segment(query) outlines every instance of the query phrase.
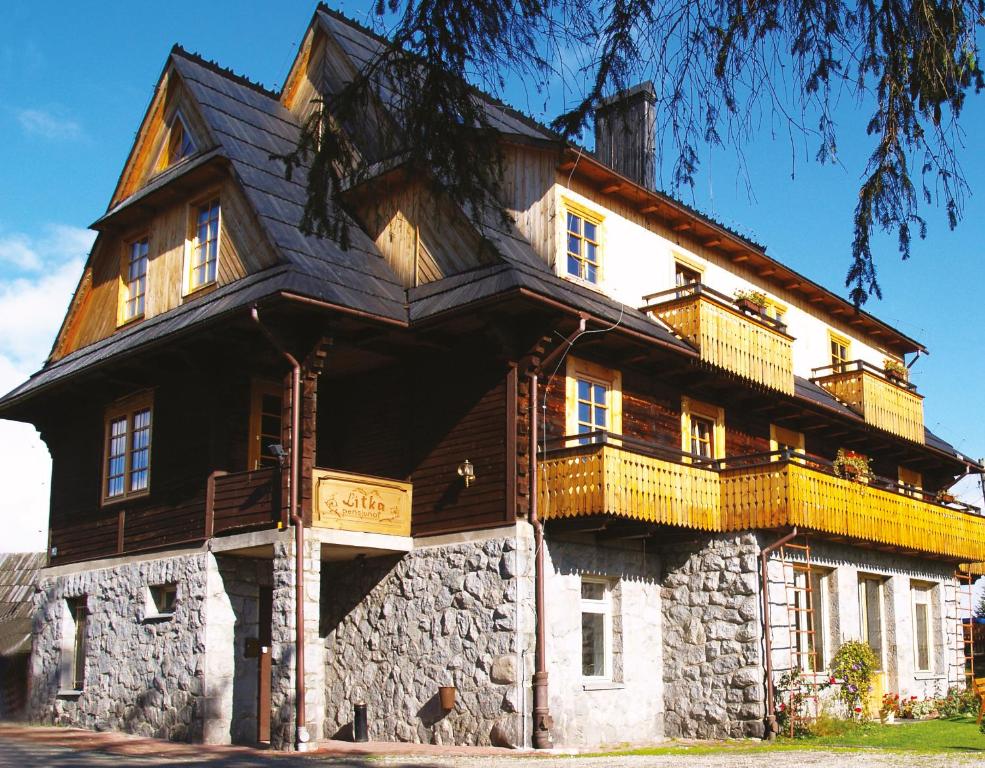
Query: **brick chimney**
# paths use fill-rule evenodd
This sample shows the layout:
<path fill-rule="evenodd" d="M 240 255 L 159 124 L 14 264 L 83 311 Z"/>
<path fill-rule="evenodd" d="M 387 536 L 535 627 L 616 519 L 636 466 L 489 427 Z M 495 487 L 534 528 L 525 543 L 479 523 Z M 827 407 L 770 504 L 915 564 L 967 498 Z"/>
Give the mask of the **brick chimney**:
<path fill-rule="evenodd" d="M 649 189 L 655 189 L 655 91 L 652 82 L 647 81 L 614 95 L 601 103 L 595 111 L 595 154 L 602 162 L 629 179 Z"/>

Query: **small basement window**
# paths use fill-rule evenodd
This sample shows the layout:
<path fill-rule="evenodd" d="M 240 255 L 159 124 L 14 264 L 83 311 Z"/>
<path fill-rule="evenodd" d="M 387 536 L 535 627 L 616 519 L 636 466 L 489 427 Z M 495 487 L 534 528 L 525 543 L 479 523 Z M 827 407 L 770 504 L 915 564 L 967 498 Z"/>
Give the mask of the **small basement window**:
<path fill-rule="evenodd" d="M 174 615 L 177 599 L 177 583 L 165 583 L 149 586 L 147 591 L 145 619 L 156 619 L 169 618 Z"/>

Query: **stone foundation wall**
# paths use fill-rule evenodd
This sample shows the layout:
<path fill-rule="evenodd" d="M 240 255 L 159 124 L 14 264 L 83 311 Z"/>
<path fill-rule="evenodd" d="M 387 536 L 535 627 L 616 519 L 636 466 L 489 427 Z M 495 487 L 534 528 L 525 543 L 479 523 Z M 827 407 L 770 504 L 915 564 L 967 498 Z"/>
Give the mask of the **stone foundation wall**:
<path fill-rule="evenodd" d="M 708 738 L 763 736 L 764 686 L 758 556 L 761 548 L 754 533 L 712 535 L 697 541 L 662 548 L 663 571 L 661 592 L 663 625 L 664 734 L 669 737 Z"/>
<path fill-rule="evenodd" d="M 325 736 L 345 737 L 351 735 L 353 704 L 361 700 L 368 705 L 371 739 L 443 744 L 520 743 L 523 731 L 518 644 L 518 583 L 530 577 L 529 546 L 524 539 L 513 536 L 435 546 L 419 539 L 419 548 L 404 556 L 366 559 L 335 564 L 323 563 L 321 632 L 324 637 Z M 446 714 L 439 705 L 438 687 L 447 685 L 457 687 L 456 707 Z"/>
<path fill-rule="evenodd" d="M 210 612 L 209 581 L 218 577 L 215 561 L 209 554 L 195 554 L 41 579 L 35 599 L 34 639 L 31 665 L 32 685 L 29 708 L 31 720 L 45 723 L 116 730 L 172 740 L 202 740 L 204 722 L 208 716 L 206 680 L 206 628 Z M 66 600 L 85 597 L 88 610 L 85 685 L 79 694 L 60 693 L 71 687 L 66 653 L 70 653 L 74 637 L 64 637 L 70 628 Z M 149 584 L 178 583 L 177 604 L 173 618 L 156 620 L 148 617 L 144 592 Z"/>

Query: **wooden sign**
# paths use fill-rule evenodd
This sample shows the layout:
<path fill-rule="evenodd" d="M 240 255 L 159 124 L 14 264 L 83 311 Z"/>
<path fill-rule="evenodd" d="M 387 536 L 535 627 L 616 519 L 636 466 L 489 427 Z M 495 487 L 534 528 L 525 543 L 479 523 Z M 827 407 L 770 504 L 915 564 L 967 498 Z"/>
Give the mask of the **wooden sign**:
<path fill-rule="evenodd" d="M 350 531 L 381 533 L 404 536 L 410 536 L 412 484 L 387 479 L 328 470 L 316 469 L 313 474 L 315 498 L 313 507 L 313 526 Z"/>

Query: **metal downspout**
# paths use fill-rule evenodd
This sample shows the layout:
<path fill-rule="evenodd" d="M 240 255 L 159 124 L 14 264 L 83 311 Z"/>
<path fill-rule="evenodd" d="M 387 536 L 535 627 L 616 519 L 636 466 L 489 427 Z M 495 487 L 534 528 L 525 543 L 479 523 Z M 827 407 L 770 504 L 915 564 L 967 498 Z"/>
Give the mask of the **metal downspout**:
<path fill-rule="evenodd" d="M 296 713 L 295 746 L 300 752 L 309 739 L 306 727 L 304 665 L 304 522 L 298 512 L 298 492 L 300 481 L 300 421 L 301 367 L 296 358 L 287 351 L 280 341 L 260 320 L 257 307 L 253 305 L 250 316 L 265 336 L 290 365 L 292 370 L 291 437 L 289 479 L 289 516 L 295 532 L 295 637 Z"/>
<path fill-rule="evenodd" d="M 543 525 L 538 516 L 538 464 L 537 460 L 538 440 L 538 374 L 532 371 L 529 375 L 530 387 L 530 472 L 531 482 L 529 519 L 534 531 L 535 553 L 535 620 L 536 626 L 535 669 L 533 676 L 533 712 L 534 716 L 532 744 L 535 749 L 551 749 L 553 745 L 550 734 L 551 720 L 548 697 L 548 675 L 546 663 L 546 626 L 544 580 Z"/>
<path fill-rule="evenodd" d="M 768 558 L 771 553 L 791 540 L 798 535 L 798 530 L 795 525 L 790 532 L 773 543 L 762 549 L 760 554 L 761 564 L 762 616 L 765 646 L 766 689 L 766 707 L 764 739 L 772 740 L 775 736 L 777 731 L 773 685 L 772 664 L 772 644 L 769 599 Z"/>
<path fill-rule="evenodd" d="M 552 720 L 549 707 L 548 675 L 546 657 L 546 608 L 544 566 L 544 545 L 543 524 L 538 515 L 538 401 L 539 371 L 570 348 L 577 336 L 586 330 L 586 317 L 581 314 L 578 329 L 528 374 L 530 385 L 530 420 L 529 475 L 531 479 L 529 520 L 534 530 L 535 554 L 535 621 L 536 625 L 535 668 L 532 680 L 533 690 L 533 725 L 532 744 L 535 749 L 553 749 L 550 731 Z"/>

